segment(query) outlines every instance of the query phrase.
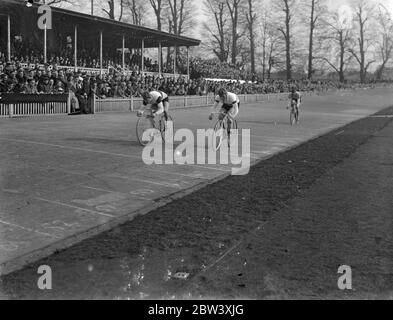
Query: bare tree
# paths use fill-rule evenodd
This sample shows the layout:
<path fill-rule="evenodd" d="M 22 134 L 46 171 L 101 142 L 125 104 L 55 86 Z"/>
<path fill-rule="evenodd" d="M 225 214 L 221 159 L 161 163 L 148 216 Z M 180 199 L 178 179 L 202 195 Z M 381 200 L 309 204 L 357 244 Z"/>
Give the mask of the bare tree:
<path fill-rule="evenodd" d="M 244 1 L 242 0 L 226 0 L 226 3 L 229 11 L 232 24 L 232 40 L 231 61 L 233 65 L 234 63 L 235 65 L 238 54 L 238 41 L 242 36 L 243 35 L 239 33 L 238 26 L 240 21 L 240 15 Z"/>
<path fill-rule="evenodd" d="M 109 0 L 107 1 L 108 9 L 102 8 L 102 11 L 112 20 L 116 20 L 115 12 L 116 2 L 115 0 Z M 119 21 L 121 21 L 123 16 L 124 6 L 124 0 L 120 0 L 120 4 L 119 2 L 120 8 L 120 14 L 118 20 Z"/>
<path fill-rule="evenodd" d="M 247 25 L 249 33 L 250 47 L 251 70 L 251 73 L 254 74 L 256 73 L 255 44 L 255 36 L 254 31 L 255 25 L 257 18 L 257 16 L 254 10 L 254 0 L 248 0 L 248 12 L 246 13 Z"/>
<path fill-rule="evenodd" d="M 174 34 L 179 35 L 183 34 L 188 28 L 190 24 L 192 16 L 191 13 L 193 7 L 192 0 L 167 0 L 168 2 L 173 32 Z"/>
<path fill-rule="evenodd" d="M 370 7 L 364 0 L 360 0 L 357 4 L 355 8 L 355 21 L 358 28 L 357 37 L 357 41 L 353 43 L 353 48 L 350 48 L 350 51 L 358 63 L 360 67 L 360 80 L 363 84 L 366 80 L 368 68 L 377 61 L 371 60 L 367 61 L 367 54 L 372 42 L 372 36 L 368 36 L 368 24 L 372 15 L 373 7 Z"/>
<path fill-rule="evenodd" d="M 208 47 L 210 48 L 221 62 L 227 62 L 229 56 L 229 52 L 230 40 L 228 37 L 227 9 L 225 1 L 221 0 L 205 0 L 204 4 L 206 9 L 205 14 L 214 18 L 214 22 L 208 23 L 204 23 L 204 27 L 208 32 L 212 38 L 206 42 Z"/>
<path fill-rule="evenodd" d="M 378 68 L 376 72 L 376 79 L 381 80 L 386 66 L 392 57 L 393 49 L 393 22 L 388 11 L 385 7 L 379 6 L 378 23 L 381 34 L 377 49 L 381 60 L 381 64 Z"/>
<path fill-rule="evenodd" d="M 335 12 L 330 14 L 324 21 L 326 28 L 326 34 L 322 37 L 319 40 L 325 43 L 323 49 L 323 53 L 321 56 L 317 56 L 316 58 L 326 62 L 338 74 L 339 80 L 342 84 L 345 80 L 345 71 L 347 66 L 351 60 L 352 56 L 350 53 L 350 49 L 352 41 L 351 28 L 351 21 L 348 21 L 349 17 L 343 17 L 341 13 Z"/>
<path fill-rule="evenodd" d="M 279 53 L 280 35 L 277 29 L 274 24 L 271 20 L 271 16 L 270 11 L 265 9 L 260 14 L 259 24 L 260 46 L 261 54 L 258 55 L 260 63 L 262 66 L 262 75 L 263 79 L 270 79 L 273 67 L 278 63 L 280 59 L 278 57 Z"/>
<path fill-rule="evenodd" d="M 322 15 L 324 14 L 324 8 L 322 4 L 321 0 L 306 0 L 307 2 L 306 6 L 309 8 L 310 15 L 309 28 L 309 35 L 308 68 L 308 79 L 311 80 L 314 72 L 313 66 L 314 58 L 314 40 L 316 29 L 319 27 Z"/>
<path fill-rule="evenodd" d="M 291 48 L 292 36 L 293 14 L 294 8 L 296 4 L 296 0 L 279 0 L 275 3 L 275 7 L 280 13 L 281 11 L 281 16 L 279 16 L 280 20 L 278 29 L 282 35 L 283 39 L 285 43 L 286 53 L 286 66 L 287 80 L 292 80 L 292 55 Z"/>
<path fill-rule="evenodd" d="M 157 29 L 161 31 L 162 29 L 162 13 L 164 8 L 163 4 L 163 0 L 149 0 L 149 2 L 155 14 L 157 23 Z"/>
<path fill-rule="evenodd" d="M 127 6 L 129 9 L 131 13 L 132 23 L 140 26 L 144 24 L 143 21 L 145 16 L 146 8 L 146 2 L 142 0 L 127 0 Z"/>

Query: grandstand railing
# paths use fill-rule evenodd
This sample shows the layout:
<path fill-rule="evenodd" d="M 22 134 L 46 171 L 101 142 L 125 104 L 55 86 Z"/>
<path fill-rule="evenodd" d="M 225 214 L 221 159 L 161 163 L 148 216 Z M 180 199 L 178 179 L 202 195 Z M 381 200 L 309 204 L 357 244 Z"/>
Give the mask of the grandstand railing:
<path fill-rule="evenodd" d="M 52 94 L 48 95 L 44 94 L 39 95 L 37 94 L 5 94 L 1 96 L 0 105 L 0 117 L 36 116 L 70 114 L 69 94 Z"/>
<path fill-rule="evenodd" d="M 129 76 L 135 71 L 131 70 L 118 70 L 112 67 L 100 69 L 100 68 L 77 67 L 77 70 L 82 73 L 85 73 L 89 75 L 98 75 L 102 72 L 103 73 L 109 73 L 113 69 L 124 74 L 124 75 Z M 161 73 L 161 76 L 165 78 L 173 78 L 177 79 L 181 77 L 189 81 L 189 75 L 180 74 L 166 73 Z M 28 67 L 33 68 L 37 67 L 42 68 L 46 67 L 42 64 L 35 64 L 21 63 L 21 68 L 27 69 Z M 69 72 L 75 72 L 75 66 L 57 66 L 58 69 L 65 70 Z M 155 77 L 159 76 L 159 72 L 154 72 L 144 71 L 143 74 L 149 76 Z"/>

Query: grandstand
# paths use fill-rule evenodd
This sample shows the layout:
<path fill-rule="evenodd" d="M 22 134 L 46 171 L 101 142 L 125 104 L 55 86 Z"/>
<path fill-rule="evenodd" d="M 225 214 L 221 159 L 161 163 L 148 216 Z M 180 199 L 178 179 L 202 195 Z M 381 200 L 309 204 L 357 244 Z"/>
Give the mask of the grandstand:
<path fill-rule="evenodd" d="M 58 65 L 63 68 L 92 73 L 104 73 L 111 67 L 116 67 L 116 59 L 120 60 L 121 69 L 126 72 L 131 66 L 131 60 L 130 55 L 137 52 L 141 54 L 139 72 L 148 72 L 145 65 L 144 48 L 158 48 L 157 55 L 166 47 L 190 47 L 199 45 L 201 41 L 186 37 L 116 21 L 58 8 L 52 8 L 52 29 L 39 30 L 37 23 L 39 17 L 37 4 L 27 8 L 22 1 L 4 0 L 0 3 L 0 52 L 3 46 L 7 48 L 6 58 L 8 62 L 15 58 L 20 58 L 26 67 L 33 53 L 38 53 L 39 58 L 33 61 L 41 64 L 67 62 L 66 65 Z M 161 59 L 157 59 L 158 63 L 158 74 L 162 73 Z M 173 73 L 177 76 L 175 63 Z M 173 58 L 176 62 L 176 54 Z"/>

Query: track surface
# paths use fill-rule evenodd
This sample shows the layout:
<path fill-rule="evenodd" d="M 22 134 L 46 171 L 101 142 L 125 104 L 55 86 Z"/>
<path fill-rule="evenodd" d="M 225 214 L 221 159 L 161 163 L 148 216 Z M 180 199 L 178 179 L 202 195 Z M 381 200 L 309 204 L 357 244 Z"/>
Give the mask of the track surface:
<path fill-rule="evenodd" d="M 137 146 L 133 135 L 135 120 L 134 115 L 101 115 L 92 117 L 65 118 L 7 119 L 0 120 L 1 181 L 0 208 L 0 258 L 3 263 L 36 250 L 33 260 L 39 258 L 43 248 L 54 243 L 52 250 L 66 247 L 73 243 L 91 236 L 87 231 L 95 227 L 115 221 L 118 216 L 124 216 L 126 220 L 131 219 L 130 212 L 154 205 L 154 200 L 221 176 L 231 169 L 227 166 L 178 166 L 146 167 L 140 158 L 141 148 Z M 305 101 L 302 112 L 302 124 L 294 129 L 288 125 L 288 114 L 282 104 L 275 103 L 244 106 L 239 122 L 242 128 L 250 128 L 252 136 L 252 158 L 266 157 L 386 107 L 392 99 L 392 94 L 387 89 L 343 94 L 336 96 L 310 97 Z M 205 109 L 175 111 L 176 126 L 194 129 L 209 128 Z"/>

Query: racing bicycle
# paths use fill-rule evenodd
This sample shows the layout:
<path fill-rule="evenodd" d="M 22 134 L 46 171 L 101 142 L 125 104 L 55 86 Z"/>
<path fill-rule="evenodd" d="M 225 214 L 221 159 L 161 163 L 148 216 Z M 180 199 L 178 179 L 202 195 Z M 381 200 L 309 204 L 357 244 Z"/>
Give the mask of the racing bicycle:
<path fill-rule="evenodd" d="M 137 121 L 136 130 L 137 137 L 139 142 L 141 146 L 146 146 L 151 143 L 154 139 L 156 135 L 160 135 L 165 143 L 165 133 L 167 130 L 167 122 L 173 122 L 173 118 L 168 114 L 168 121 L 165 120 L 164 115 L 162 115 L 156 118 L 151 110 L 147 110 L 149 111 L 144 111 Z M 144 133 L 150 129 L 150 133 L 147 140 L 143 139 Z"/>
<path fill-rule="evenodd" d="M 238 128 L 238 122 L 227 113 L 223 112 L 218 112 L 220 113 L 214 113 L 219 116 L 219 118 L 214 127 L 213 143 L 212 145 L 215 151 L 218 151 L 221 147 L 223 142 L 227 139 L 229 149 L 231 146 L 232 141 L 231 136 L 231 130 L 237 130 Z"/>
<path fill-rule="evenodd" d="M 297 102 L 294 100 L 291 101 L 290 110 L 290 124 L 293 126 L 297 123 L 299 122 L 299 111 L 297 107 Z"/>

